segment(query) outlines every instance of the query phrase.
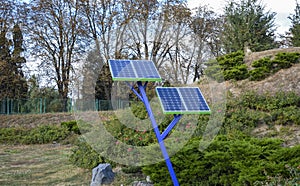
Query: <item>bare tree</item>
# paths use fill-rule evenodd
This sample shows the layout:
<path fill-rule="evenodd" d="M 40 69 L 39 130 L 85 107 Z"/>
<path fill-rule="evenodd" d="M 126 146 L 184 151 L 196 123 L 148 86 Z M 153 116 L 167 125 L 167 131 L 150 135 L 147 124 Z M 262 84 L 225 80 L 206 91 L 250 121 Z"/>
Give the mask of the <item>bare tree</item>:
<path fill-rule="evenodd" d="M 79 4 L 77 0 L 33 0 L 30 4 L 29 24 L 27 24 L 27 28 L 30 34 L 32 54 L 39 58 L 42 62 L 41 68 L 45 69 L 49 77 L 53 78 L 55 80 L 60 96 L 64 100 L 65 110 L 69 91 L 69 88 L 73 66 L 82 50 L 81 44 L 84 42 L 80 40 L 80 35 L 82 34 L 81 21 L 80 17 L 78 16 L 79 8 Z"/>
<path fill-rule="evenodd" d="M 122 54 L 124 38 L 126 36 L 124 32 L 126 28 L 126 24 L 129 20 L 126 4 L 127 6 L 127 1 L 115 0 L 80 0 L 83 18 L 87 23 L 87 28 L 86 33 L 94 42 L 97 53 L 101 57 L 103 61 L 101 61 L 102 65 L 110 58 L 121 58 Z"/>
<path fill-rule="evenodd" d="M 217 36 L 215 32 L 218 28 L 215 22 L 219 19 L 218 18 L 215 13 L 206 6 L 199 6 L 193 15 L 183 6 L 178 5 L 173 7 L 173 11 L 174 13 L 170 16 L 172 21 L 175 46 L 168 52 L 171 62 L 167 71 L 171 72 L 170 79 L 174 82 L 186 84 L 187 83 L 199 79 L 202 74 L 202 69 L 204 66 L 204 62 L 214 54 L 211 47 L 210 42 L 217 39 Z"/>
<path fill-rule="evenodd" d="M 222 24 L 218 24 L 223 20 L 215 13 L 206 6 L 200 6 L 196 8 L 196 12 L 192 19 L 191 28 L 193 30 L 192 39 L 194 46 L 191 58 L 192 62 L 193 74 L 193 81 L 199 79 L 202 74 L 204 66 L 204 62 L 209 58 L 218 56 L 220 52 L 221 48 L 220 41 L 220 36 Z"/>
<path fill-rule="evenodd" d="M 131 57 L 133 58 L 140 59 L 152 60 L 156 65 L 159 70 L 165 61 L 168 51 L 175 44 L 171 42 L 173 36 L 170 33 L 171 24 L 168 20 L 167 16 L 164 13 L 164 4 L 154 0 L 148 0 L 150 1 L 142 0 L 143 1 L 137 0 L 130 3 L 132 17 L 128 25 L 128 31 L 127 33 L 130 37 L 127 43 L 127 48 Z"/>

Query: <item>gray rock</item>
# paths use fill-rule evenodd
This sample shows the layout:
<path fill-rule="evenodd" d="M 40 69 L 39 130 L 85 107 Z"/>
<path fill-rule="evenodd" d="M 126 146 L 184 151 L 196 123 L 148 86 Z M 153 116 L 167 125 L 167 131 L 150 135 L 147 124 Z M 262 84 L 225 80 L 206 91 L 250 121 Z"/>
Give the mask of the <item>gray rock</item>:
<path fill-rule="evenodd" d="M 132 186 L 153 186 L 153 184 L 148 182 L 140 181 L 134 181 L 132 184 Z"/>
<path fill-rule="evenodd" d="M 99 164 L 97 167 L 93 168 L 92 173 L 92 178 L 90 186 L 101 186 L 101 184 L 108 184 L 112 182 L 114 178 L 115 174 L 112 172 L 112 168 L 111 165 L 106 163 L 107 164 Z"/>

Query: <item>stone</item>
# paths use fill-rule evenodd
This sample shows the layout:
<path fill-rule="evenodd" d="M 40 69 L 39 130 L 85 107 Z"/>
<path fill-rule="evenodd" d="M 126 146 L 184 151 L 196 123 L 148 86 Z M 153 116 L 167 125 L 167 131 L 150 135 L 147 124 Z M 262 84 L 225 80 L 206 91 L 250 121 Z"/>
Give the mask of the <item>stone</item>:
<path fill-rule="evenodd" d="M 153 186 L 153 184 L 151 183 L 146 182 L 142 181 L 134 181 L 132 184 L 132 186 Z"/>
<path fill-rule="evenodd" d="M 107 164 L 99 164 L 97 167 L 93 168 L 92 173 L 92 178 L 90 186 L 101 186 L 101 184 L 107 184 L 111 183 L 114 179 L 115 174 L 112 172 L 112 168 L 110 164 L 106 163 Z"/>

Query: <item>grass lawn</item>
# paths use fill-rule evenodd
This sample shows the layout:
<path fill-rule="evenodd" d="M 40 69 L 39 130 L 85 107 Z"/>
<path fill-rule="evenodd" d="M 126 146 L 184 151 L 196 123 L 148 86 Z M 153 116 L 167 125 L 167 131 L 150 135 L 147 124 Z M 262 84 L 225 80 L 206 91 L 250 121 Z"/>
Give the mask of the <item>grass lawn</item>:
<path fill-rule="evenodd" d="M 68 161 L 68 157 L 71 152 L 71 147 L 62 145 L 48 144 L 44 145 L 20 145 L 14 146 L 4 145 L 0 145 L 0 186 L 39 185 L 48 185 L 46 186 L 55 185 L 89 185 L 91 178 L 91 171 L 75 167 Z"/>

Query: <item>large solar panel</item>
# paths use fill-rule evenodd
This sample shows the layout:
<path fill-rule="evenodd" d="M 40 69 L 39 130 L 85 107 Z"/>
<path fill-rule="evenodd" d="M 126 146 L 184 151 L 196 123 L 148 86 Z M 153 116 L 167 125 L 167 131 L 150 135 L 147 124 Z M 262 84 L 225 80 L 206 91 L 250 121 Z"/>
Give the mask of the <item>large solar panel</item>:
<path fill-rule="evenodd" d="M 156 91 L 160 100 L 163 110 L 164 114 L 210 114 L 211 112 L 209 107 L 199 88 L 197 87 L 156 87 Z"/>
<path fill-rule="evenodd" d="M 112 79 L 115 81 L 161 81 L 161 78 L 153 62 L 148 60 L 110 60 L 108 61 L 110 70 L 112 75 Z"/>

